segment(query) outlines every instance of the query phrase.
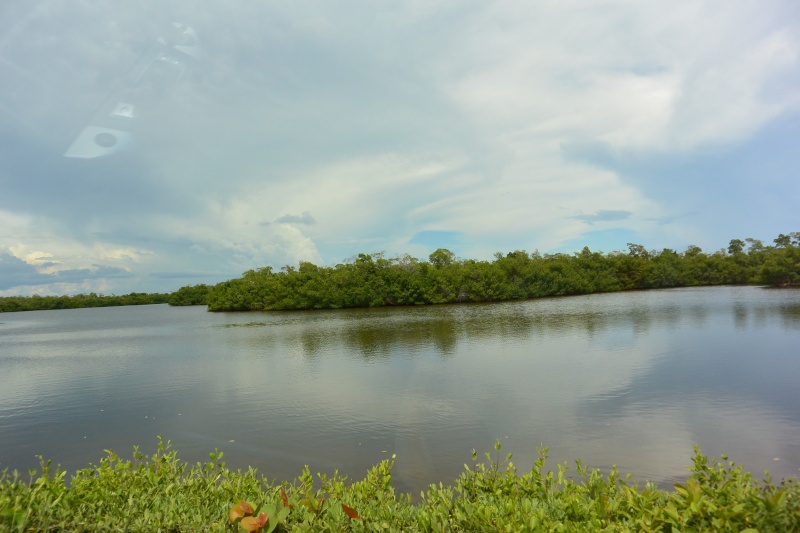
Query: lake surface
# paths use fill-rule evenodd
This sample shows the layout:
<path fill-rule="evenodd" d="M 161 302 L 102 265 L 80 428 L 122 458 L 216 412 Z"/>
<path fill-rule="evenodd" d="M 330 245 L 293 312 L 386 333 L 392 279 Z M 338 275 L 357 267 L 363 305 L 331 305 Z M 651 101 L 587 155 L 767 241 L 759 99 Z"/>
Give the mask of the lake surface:
<path fill-rule="evenodd" d="M 758 476 L 768 468 L 775 477 L 800 475 L 800 291 L 738 286 L 592 295 L 495 304 L 308 312 L 208 313 L 205 307 L 172 308 L 165 305 L 0 314 L 0 468 L 23 470 L 38 465 L 37 453 L 71 470 L 99 462 L 105 448 L 129 457 L 135 443 L 146 452 L 154 452 L 159 434 L 171 439 L 183 459 L 196 462 L 218 447 L 231 467 L 255 466 L 270 478 L 293 479 L 307 463 L 315 473 L 339 471 L 360 480 L 368 467 L 396 453 L 395 484 L 401 491 L 417 494 L 431 482 L 453 482 L 474 449 L 487 452 L 498 438 L 522 471 L 531 467 L 540 443 L 550 447 L 550 464 L 581 458 L 587 465 L 607 469 L 616 463 L 620 470 L 664 485 L 685 478 L 695 443 L 710 457 L 725 453 Z"/>

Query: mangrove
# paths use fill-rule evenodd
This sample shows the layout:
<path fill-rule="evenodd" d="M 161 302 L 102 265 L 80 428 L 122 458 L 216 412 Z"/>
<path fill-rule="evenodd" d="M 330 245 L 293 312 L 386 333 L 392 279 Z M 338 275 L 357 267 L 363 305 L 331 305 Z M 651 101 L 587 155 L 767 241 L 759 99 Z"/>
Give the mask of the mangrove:
<path fill-rule="evenodd" d="M 593 252 L 587 247 L 573 254 L 544 254 L 519 251 L 495 254 L 493 261 L 461 259 L 449 250 L 441 248 L 430 254 L 426 262 L 407 255 L 387 259 L 384 253 L 359 254 L 352 260 L 332 266 L 320 266 L 302 260 L 297 267 L 287 265 L 277 272 L 269 266 L 247 271 L 240 277 L 210 286 L 183 287 L 176 292 L 175 301 L 185 301 L 191 304 L 206 303 L 210 311 L 297 310 L 403 306 L 473 302 L 490 302 L 619 291 L 714 285 L 753 284 L 789 287 L 800 285 L 800 231 L 788 235 L 780 234 L 769 247 L 757 239 L 731 240 L 728 247 L 709 254 L 693 244 L 681 253 L 671 249 L 648 250 L 641 244 L 628 243 L 628 250 L 608 253 Z"/>

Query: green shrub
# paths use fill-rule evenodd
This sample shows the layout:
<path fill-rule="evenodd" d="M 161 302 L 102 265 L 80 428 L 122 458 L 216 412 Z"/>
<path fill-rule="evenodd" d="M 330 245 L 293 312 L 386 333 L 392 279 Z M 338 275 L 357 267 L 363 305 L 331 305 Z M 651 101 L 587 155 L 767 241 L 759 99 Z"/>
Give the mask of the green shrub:
<path fill-rule="evenodd" d="M 609 474 L 587 469 L 578 460 L 574 477 L 569 475 L 567 464 L 557 464 L 555 470 L 546 469 L 547 448 L 542 449 L 531 470 L 520 475 L 509 454 L 502 458 L 500 443 L 496 443 L 494 457 L 487 453 L 485 462 L 479 462 L 477 455 L 453 485 L 432 485 L 414 503 L 410 495 L 397 494 L 390 479 L 395 456 L 371 468 L 363 480 L 352 482 L 337 473 L 312 475 L 307 466 L 293 482 L 271 482 L 253 469 L 232 471 L 224 466 L 222 451 L 211 452 L 209 462 L 187 465 L 161 436 L 154 454 L 145 456 L 135 446 L 132 460 L 124 460 L 109 450 L 97 465 L 77 471 L 67 484 L 66 472 L 41 459 L 40 470 L 31 470 L 27 481 L 18 472 L 0 474 L 0 531 L 257 531 L 263 533 L 277 531 L 567 531 L 571 532 L 622 531 L 670 532 L 711 531 L 783 532 L 800 530 L 800 486 L 794 477 L 776 485 L 769 478 L 761 483 L 726 458 L 710 461 L 696 449 L 691 476 L 671 493 L 648 483 L 641 488 L 613 468 Z"/>

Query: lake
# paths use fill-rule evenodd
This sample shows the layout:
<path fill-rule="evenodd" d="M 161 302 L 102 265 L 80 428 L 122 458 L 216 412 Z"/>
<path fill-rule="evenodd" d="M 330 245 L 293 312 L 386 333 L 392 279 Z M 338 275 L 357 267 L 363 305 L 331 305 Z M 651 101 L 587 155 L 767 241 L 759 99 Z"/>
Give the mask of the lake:
<path fill-rule="evenodd" d="M 140 306 L 0 314 L 0 468 L 25 470 L 38 464 L 38 453 L 71 470 L 98 462 L 107 448 L 129 458 L 134 444 L 152 454 L 159 434 L 171 440 L 180 457 L 191 462 L 205 460 L 216 447 L 224 451 L 228 467 L 254 466 L 271 479 L 293 479 L 307 463 L 315 473 L 339 471 L 360 480 L 369 466 L 396 453 L 394 480 L 399 490 L 416 494 L 431 482 L 452 482 L 469 462 L 472 449 L 485 453 L 498 438 L 522 471 L 530 468 L 541 444 L 549 447 L 549 464 L 581 458 L 585 464 L 606 470 L 613 465 L 639 479 L 666 485 L 685 478 L 695 443 L 710 457 L 725 453 L 759 477 L 767 469 L 776 477 L 800 475 L 800 290 L 771 290 L 755 287 L 712 287 L 606 294 L 490 304 L 306 312 L 208 313 L 205 307 Z"/>

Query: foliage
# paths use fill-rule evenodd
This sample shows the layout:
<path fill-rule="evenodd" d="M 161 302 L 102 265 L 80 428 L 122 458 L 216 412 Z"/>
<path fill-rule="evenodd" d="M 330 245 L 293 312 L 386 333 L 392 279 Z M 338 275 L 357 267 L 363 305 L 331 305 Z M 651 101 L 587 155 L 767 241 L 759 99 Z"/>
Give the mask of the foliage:
<path fill-rule="evenodd" d="M 499 301 L 626 290 L 727 284 L 762 284 L 780 286 L 800 286 L 800 232 L 779 235 L 770 247 L 753 238 L 731 240 L 727 248 L 707 255 L 698 246 L 689 246 L 683 254 L 669 249 L 648 251 L 643 245 L 628 243 L 628 252 L 594 253 L 587 247 L 575 254 L 543 254 L 518 251 L 495 255 L 494 261 L 461 260 L 450 250 L 437 249 L 425 261 L 406 255 L 388 259 L 381 253 L 359 254 L 350 261 L 326 268 L 302 260 L 297 267 L 286 266 L 276 273 L 270 266 L 248 271 L 240 277 L 211 286 L 204 284 L 185 286 L 170 294 L 134 293 L 119 296 L 90 294 L 59 296 L 0 297 L 0 312 L 169 303 L 174 306 L 207 305 L 210 311 L 279 310 L 322 309 Z"/>
<path fill-rule="evenodd" d="M 510 453 L 503 458 L 499 441 L 495 445 L 495 455 L 487 453 L 485 462 L 478 462 L 477 453 L 454 485 L 432 485 L 414 503 L 409 495 L 398 495 L 390 482 L 394 456 L 370 469 L 364 479 L 353 483 L 338 473 L 312 475 L 307 466 L 294 482 L 271 482 L 253 469 L 232 471 L 226 467 L 220 450 L 210 454 L 210 461 L 192 466 L 180 461 L 168 442 L 159 437 L 157 452 L 148 456 L 135 447 L 132 460 L 124 460 L 109 450 L 99 464 L 77 471 L 67 484 L 66 472 L 41 459 L 41 471 L 30 470 L 27 482 L 18 472 L 0 474 L 0 531 L 257 531 L 264 533 L 275 531 L 633 531 L 745 531 L 778 532 L 800 530 L 800 485 L 795 477 L 775 485 L 770 478 L 761 483 L 723 456 L 721 461 L 709 460 L 696 449 L 690 477 L 669 493 L 649 483 L 641 487 L 614 469 L 607 474 L 585 468 L 578 460 L 574 476 L 563 463 L 554 470 L 546 468 L 547 449 L 543 447 L 531 470 L 519 475 Z"/>
<path fill-rule="evenodd" d="M 93 293 L 68 296 L 41 296 L 37 295 L 25 296 L 0 297 L 0 312 L 9 312 L 43 310 L 83 308 L 159 304 L 167 303 L 168 294 L 156 293 L 132 293 L 125 295 L 100 295 Z"/>
<path fill-rule="evenodd" d="M 185 286 L 170 294 L 167 300 L 167 303 L 172 306 L 182 306 L 205 305 L 207 304 L 207 296 L 211 288 L 209 285 L 203 284 L 198 284 L 191 286 Z"/>
<path fill-rule="evenodd" d="M 790 286 L 800 285 L 800 232 L 775 238 L 775 246 L 766 246 L 756 239 L 731 240 L 728 248 L 709 254 L 692 244 L 683 254 L 669 249 L 648 251 L 643 245 L 629 243 L 627 252 L 598 253 L 585 248 L 576 254 L 542 254 L 519 251 L 496 255 L 493 261 L 460 260 L 449 250 L 439 249 L 430 254 L 427 262 L 408 256 L 386 259 L 383 253 L 359 254 L 352 261 L 327 267 L 301 262 L 298 267 L 287 266 L 277 273 L 270 266 L 245 272 L 242 277 L 223 282 L 206 289 L 205 300 L 211 311 L 323 309 L 517 300 L 549 296 L 572 295 L 626 290 L 730 284 L 760 284 Z M 185 287 L 177 292 L 189 294 L 195 288 Z"/>

